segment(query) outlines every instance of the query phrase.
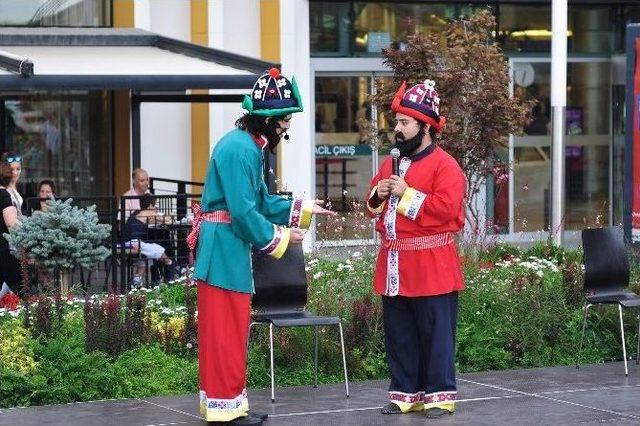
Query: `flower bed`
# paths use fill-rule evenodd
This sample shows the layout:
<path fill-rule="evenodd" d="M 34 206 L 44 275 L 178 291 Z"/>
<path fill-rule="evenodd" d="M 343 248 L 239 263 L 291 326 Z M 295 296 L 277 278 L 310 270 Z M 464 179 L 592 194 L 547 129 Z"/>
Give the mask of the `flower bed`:
<path fill-rule="evenodd" d="M 193 393 L 197 391 L 197 339 L 195 333 L 195 289 L 182 280 L 163 286 L 135 291 L 123 296 L 98 295 L 85 298 L 39 297 L 24 305 L 9 304 L 0 310 L 0 407 L 47 404 L 98 399 Z M 582 305 L 580 251 L 567 252 L 540 244 L 525 252 L 506 246 L 497 246 L 480 254 L 477 260 L 465 259 L 464 266 L 467 288 L 460 296 L 457 363 L 459 372 L 568 364 L 575 362 L 582 318 Z M 340 262 L 319 258 L 308 258 L 309 309 L 319 314 L 342 316 L 344 323 L 350 380 L 388 378 L 384 350 L 381 302 L 371 291 L 373 257 L 355 252 Z M 310 328 L 277 329 L 275 348 L 278 385 L 309 385 L 313 379 L 313 333 Z M 591 315 L 583 349 L 583 362 L 600 362 L 620 357 L 621 351 L 618 335 L 616 309 L 596 308 Z M 268 362 L 268 336 L 264 329 L 254 330 L 249 353 L 248 387 L 269 387 Z M 340 382 L 342 378 L 339 341 L 333 329 L 326 329 L 321 338 L 319 379 L 321 383 Z M 635 343 L 634 321 L 627 317 L 629 343 Z M 640 270 L 635 264 L 632 275 L 633 288 L 638 289 Z"/>

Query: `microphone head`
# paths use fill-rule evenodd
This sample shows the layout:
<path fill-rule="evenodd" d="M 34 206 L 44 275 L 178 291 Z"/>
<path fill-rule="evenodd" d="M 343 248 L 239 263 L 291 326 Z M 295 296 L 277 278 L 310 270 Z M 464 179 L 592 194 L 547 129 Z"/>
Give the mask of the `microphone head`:
<path fill-rule="evenodd" d="M 400 150 L 397 148 L 393 148 L 392 150 L 391 148 L 390 155 L 393 157 L 391 158 L 398 159 L 400 156 Z"/>
<path fill-rule="evenodd" d="M 290 136 L 289 138 L 289 135 L 285 132 L 283 136 L 284 140 L 289 140 Z"/>

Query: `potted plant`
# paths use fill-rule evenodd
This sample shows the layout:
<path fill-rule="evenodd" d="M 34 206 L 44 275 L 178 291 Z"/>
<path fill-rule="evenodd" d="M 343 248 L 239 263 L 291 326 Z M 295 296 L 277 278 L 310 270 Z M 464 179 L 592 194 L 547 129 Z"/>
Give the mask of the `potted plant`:
<path fill-rule="evenodd" d="M 99 224 L 94 205 L 84 209 L 72 205 L 73 200 L 69 199 L 65 201 L 51 199 L 47 201 L 48 208 L 44 211 L 37 211 L 30 217 L 22 218 L 19 224 L 13 227 L 5 237 L 17 248 L 20 253 L 40 266 L 57 273 L 60 283 L 60 293 L 67 293 L 73 268 L 77 266 L 88 268 L 105 259 L 109 256 L 110 250 L 103 244 L 109 235 L 111 229 L 110 225 Z"/>

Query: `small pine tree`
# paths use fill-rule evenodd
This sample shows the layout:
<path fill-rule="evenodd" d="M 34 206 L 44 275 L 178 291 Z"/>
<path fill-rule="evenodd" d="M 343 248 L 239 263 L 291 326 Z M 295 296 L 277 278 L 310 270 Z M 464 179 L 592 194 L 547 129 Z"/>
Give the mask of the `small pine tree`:
<path fill-rule="evenodd" d="M 50 270 L 70 270 L 77 266 L 90 268 L 97 263 L 106 259 L 110 255 L 110 250 L 102 244 L 110 234 L 111 226 L 98 223 L 98 218 L 94 206 L 85 209 L 72 206 L 72 198 L 65 201 L 53 200 L 47 200 L 48 209 L 44 211 L 37 211 L 30 217 L 23 218 L 19 224 L 10 229 L 10 234 L 3 234 L 7 239 L 28 257 L 40 265 Z"/>

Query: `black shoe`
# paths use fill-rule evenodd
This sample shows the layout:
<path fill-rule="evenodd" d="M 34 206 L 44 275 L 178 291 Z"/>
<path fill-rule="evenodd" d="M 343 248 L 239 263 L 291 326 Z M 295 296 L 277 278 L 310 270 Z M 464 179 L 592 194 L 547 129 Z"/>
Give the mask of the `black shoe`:
<path fill-rule="evenodd" d="M 231 421 L 224 423 L 220 423 L 223 424 L 237 426 L 259 426 L 263 424 L 263 419 L 250 415 L 246 415 L 248 416 L 238 418 Z"/>
<path fill-rule="evenodd" d="M 394 403 L 390 402 L 381 409 L 381 413 L 384 414 L 402 414 L 402 411 L 398 405 Z"/>
<path fill-rule="evenodd" d="M 437 407 L 433 407 L 426 410 L 426 414 L 427 418 L 439 418 L 444 416 L 453 414 L 453 412 L 448 410 Z"/>
<path fill-rule="evenodd" d="M 173 281 L 180 277 L 181 273 L 180 268 L 174 261 L 173 263 L 169 265 L 165 265 L 165 281 L 168 282 Z"/>
<path fill-rule="evenodd" d="M 249 410 L 248 415 L 252 417 L 258 418 L 264 421 L 265 420 L 268 418 L 268 414 L 266 413 L 259 412 L 255 412 L 251 410 Z"/>

